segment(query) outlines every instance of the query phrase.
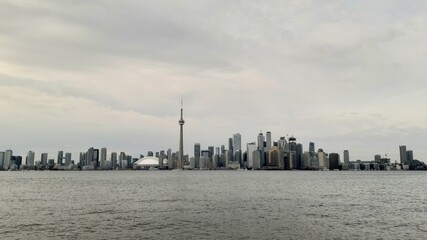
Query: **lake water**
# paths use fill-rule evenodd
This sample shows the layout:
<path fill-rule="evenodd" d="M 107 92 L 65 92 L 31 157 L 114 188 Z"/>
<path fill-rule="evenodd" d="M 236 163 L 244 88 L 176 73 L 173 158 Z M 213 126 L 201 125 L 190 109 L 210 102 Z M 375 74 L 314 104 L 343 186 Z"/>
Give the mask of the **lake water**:
<path fill-rule="evenodd" d="M 131 171 L 45 172 L 0 172 L 0 239 L 7 239 L 427 239 L 427 172 L 352 172 L 256 171 Z"/>

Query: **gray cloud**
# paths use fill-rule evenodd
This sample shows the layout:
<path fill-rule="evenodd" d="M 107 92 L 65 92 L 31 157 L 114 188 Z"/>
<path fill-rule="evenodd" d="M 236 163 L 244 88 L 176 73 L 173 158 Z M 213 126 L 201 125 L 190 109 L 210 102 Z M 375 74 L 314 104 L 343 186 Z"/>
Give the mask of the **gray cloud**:
<path fill-rule="evenodd" d="M 149 149 L 158 150 L 166 146 L 175 148 L 177 136 L 176 118 L 180 95 L 184 94 L 186 111 L 186 152 L 191 151 L 192 142 L 202 142 L 203 146 L 224 144 L 226 139 L 234 132 L 242 132 L 244 142 L 253 141 L 259 130 L 272 130 L 275 137 L 294 133 L 306 146 L 308 141 L 315 140 L 318 146 L 338 151 L 355 146 L 354 155 L 359 158 L 371 158 L 374 154 L 389 151 L 392 158 L 397 158 L 398 144 L 405 144 L 413 148 L 417 157 L 427 159 L 424 147 L 420 145 L 426 132 L 424 124 L 427 116 L 422 110 L 426 101 L 426 86 L 424 67 L 427 62 L 426 23 L 427 4 L 423 1 L 413 1 L 409 4 L 398 1 L 289 1 L 143 1 L 80 1 L 64 2 L 0 1 L 0 90 L 4 93 L 0 104 L 9 114 L 0 120 L 8 128 L 6 137 L 1 140 L 0 147 L 19 144 L 18 151 L 24 152 L 31 148 L 39 150 L 69 145 L 70 151 L 78 151 L 93 145 L 104 145 L 138 154 Z M 59 132 L 67 139 L 56 137 Z M 17 133 L 26 128 L 27 134 Z M 58 119 L 55 124 L 51 117 Z"/>

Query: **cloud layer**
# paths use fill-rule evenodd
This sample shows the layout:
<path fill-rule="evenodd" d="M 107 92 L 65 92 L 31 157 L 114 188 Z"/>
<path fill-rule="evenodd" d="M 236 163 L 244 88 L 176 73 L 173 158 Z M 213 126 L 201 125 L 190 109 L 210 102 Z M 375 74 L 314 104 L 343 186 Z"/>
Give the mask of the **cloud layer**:
<path fill-rule="evenodd" d="M 309 140 L 329 152 L 341 152 L 349 148 L 352 159 L 372 159 L 374 154 L 387 154 L 398 160 L 398 146 L 402 144 L 413 150 L 415 159 L 427 160 L 425 140 L 427 136 L 425 105 L 427 101 L 427 83 L 424 69 L 427 63 L 427 2 L 413 0 L 410 4 L 399 1 L 242 1 L 74 1 L 67 3 L 55 1 L 0 1 L 0 98 L 2 135 L 0 142 L 1 149 L 12 147 L 17 153 L 25 155 L 28 150 L 55 152 L 60 149 L 76 153 L 92 146 L 103 147 L 136 155 L 168 148 L 178 149 L 179 96 L 184 95 L 185 113 L 185 151 L 191 153 L 193 142 L 201 142 L 203 148 L 225 144 L 228 137 L 237 132 L 241 132 L 243 142 L 255 141 L 257 132 L 271 130 L 275 139 L 292 133 L 307 148 Z"/>

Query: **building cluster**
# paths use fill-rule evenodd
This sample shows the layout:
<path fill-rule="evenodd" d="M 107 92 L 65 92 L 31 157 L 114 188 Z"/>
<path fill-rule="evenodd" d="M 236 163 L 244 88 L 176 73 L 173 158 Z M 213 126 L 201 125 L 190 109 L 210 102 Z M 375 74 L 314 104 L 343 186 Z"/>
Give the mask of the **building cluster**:
<path fill-rule="evenodd" d="M 192 156 L 182 154 L 182 162 L 179 151 L 173 153 L 171 149 L 155 152 L 149 151 L 145 156 L 141 155 L 137 159 L 123 152 L 107 152 L 107 148 L 96 149 L 92 147 L 79 155 L 77 161 L 72 159 L 71 153 L 58 152 L 56 159 L 46 153 L 41 153 L 39 160 L 35 160 L 36 153 L 32 151 L 28 152 L 26 157 L 14 156 L 11 149 L 0 153 L 0 169 L 7 170 L 86 170 L 141 169 L 163 169 L 211 170 L 232 169 L 265 170 L 291 170 L 295 169 L 304 170 L 398 170 L 403 169 L 408 170 L 425 169 L 425 164 L 413 158 L 413 151 L 406 150 L 406 146 L 399 146 L 401 164 L 391 163 L 387 156 L 375 155 L 373 160 L 367 161 L 350 161 L 350 155 L 348 150 L 344 150 L 341 158 L 339 153 L 327 153 L 321 149 L 316 150 L 313 142 L 309 142 L 308 151 L 304 151 L 302 144 L 297 142 L 295 137 L 280 137 L 277 141 L 273 141 L 271 132 L 266 132 L 264 136 L 262 132 L 257 135 L 255 142 L 246 143 L 246 148 L 242 149 L 241 134 L 237 133 L 228 139 L 228 145 L 223 145 L 219 147 L 209 146 L 203 149 L 201 143 L 195 143 Z"/>
<path fill-rule="evenodd" d="M 409 170 L 427 170 L 426 166 L 423 162 L 413 159 L 413 151 L 406 150 L 406 146 L 400 146 L 400 164 L 390 163 L 390 159 L 376 155 L 373 161 L 350 161 L 349 151 L 344 149 L 342 162 L 338 153 L 327 153 L 321 149 L 315 150 L 315 144 L 310 141 L 308 151 L 303 151 L 303 145 L 297 142 L 295 137 L 280 137 L 277 141 L 273 141 L 271 132 L 259 133 L 255 142 L 246 143 L 246 149 L 242 149 L 241 133 L 236 133 L 228 139 L 228 146 L 223 145 L 219 147 L 209 146 L 203 151 L 200 143 L 194 144 L 194 156 L 184 155 L 183 146 L 183 127 L 185 123 L 183 116 L 182 99 L 179 123 L 180 128 L 179 151 L 173 153 L 171 149 L 155 152 L 148 152 L 147 157 L 133 158 L 123 152 L 111 152 L 108 159 L 107 148 L 96 149 L 92 147 L 85 152 L 81 152 L 78 163 L 72 159 L 71 153 L 66 153 L 59 151 L 56 159 L 50 159 L 47 153 L 41 153 L 39 161 L 35 161 L 35 155 L 34 151 L 29 151 L 25 159 L 20 156 L 14 156 L 11 149 L 0 153 L 0 169 L 7 170 L 101 170 L 124 169 L 181 169 L 196 170 L 238 169 L 259 170 L 291 170 L 295 169 L 306 170 L 398 170 L 402 169 Z"/>

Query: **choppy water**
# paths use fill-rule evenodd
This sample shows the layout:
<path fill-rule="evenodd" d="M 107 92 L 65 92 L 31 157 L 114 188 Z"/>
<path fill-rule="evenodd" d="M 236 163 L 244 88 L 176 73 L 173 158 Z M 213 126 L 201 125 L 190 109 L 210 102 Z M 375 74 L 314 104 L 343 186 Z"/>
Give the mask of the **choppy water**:
<path fill-rule="evenodd" d="M 0 239 L 218 239 L 408 239 L 427 239 L 427 172 L 310 172 L 288 171 L 114 171 L 104 172 L 0 172 Z"/>

